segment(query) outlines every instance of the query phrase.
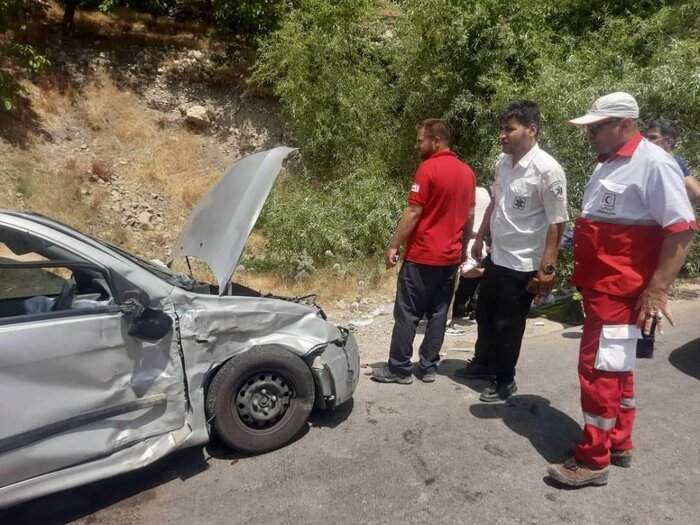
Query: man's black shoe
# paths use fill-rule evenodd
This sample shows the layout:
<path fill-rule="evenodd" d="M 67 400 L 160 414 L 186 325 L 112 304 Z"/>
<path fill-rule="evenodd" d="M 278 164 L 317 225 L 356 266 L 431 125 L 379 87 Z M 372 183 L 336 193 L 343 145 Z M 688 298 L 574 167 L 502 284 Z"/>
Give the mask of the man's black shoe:
<path fill-rule="evenodd" d="M 514 380 L 509 382 L 503 381 L 494 381 L 482 391 L 479 400 L 486 403 L 503 401 L 512 395 L 517 392 L 517 386 Z"/>
<path fill-rule="evenodd" d="M 493 379 L 495 376 L 495 372 L 492 368 L 476 362 L 473 359 L 469 361 L 467 366 L 456 370 L 455 372 L 455 376 L 462 379 Z"/>
<path fill-rule="evenodd" d="M 393 373 L 387 364 L 382 367 L 373 369 L 371 378 L 376 381 L 386 383 L 410 384 L 413 382 L 413 378 L 410 374 L 402 375 Z"/>
<path fill-rule="evenodd" d="M 454 305 L 453 310 L 452 318 L 454 319 L 458 319 L 466 317 L 468 314 L 467 310 L 464 306 Z"/>
<path fill-rule="evenodd" d="M 416 367 L 415 374 L 422 382 L 429 383 L 435 382 L 436 378 L 436 372 L 434 368 L 432 368 L 425 370 Z"/>

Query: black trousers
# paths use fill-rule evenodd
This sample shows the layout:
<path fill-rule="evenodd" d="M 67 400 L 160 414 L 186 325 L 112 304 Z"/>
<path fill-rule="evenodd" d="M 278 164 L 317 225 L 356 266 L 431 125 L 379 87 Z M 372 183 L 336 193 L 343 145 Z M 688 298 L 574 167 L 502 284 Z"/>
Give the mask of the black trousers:
<path fill-rule="evenodd" d="M 512 381 L 515 376 L 515 369 L 519 356 L 527 317 L 534 295 L 526 291 L 527 282 L 538 272 L 521 272 L 496 265 L 488 258 L 483 261 L 485 270 L 481 280 L 476 312 L 477 329 L 478 333 L 475 348 L 475 361 L 483 365 L 493 368 L 498 381 Z"/>
<path fill-rule="evenodd" d="M 424 338 L 419 350 L 419 366 L 424 371 L 434 369 L 440 361 L 439 352 L 443 342 L 449 306 L 452 296 L 457 266 L 431 266 L 405 261 L 399 272 L 394 310 L 394 324 L 390 347 L 389 368 L 394 374 L 410 375 L 412 367 L 411 360 L 413 352 L 413 342 L 419 321 L 426 315 L 427 321 Z"/>
<path fill-rule="evenodd" d="M 455 292 L 452 313 L 452 318 L 463 317 L 467 312 L 467 304 L 472 300 L 480 281 L 481 277 L 474 277 L 470 278 L 459 276 L 459 283 Z"/>

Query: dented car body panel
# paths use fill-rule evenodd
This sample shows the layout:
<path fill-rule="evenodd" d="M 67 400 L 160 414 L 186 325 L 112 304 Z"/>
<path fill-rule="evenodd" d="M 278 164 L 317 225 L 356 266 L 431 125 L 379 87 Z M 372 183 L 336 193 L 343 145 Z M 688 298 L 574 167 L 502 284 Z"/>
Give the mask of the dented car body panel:
<path fill-rule="evenodd" d="M 207 388 L 216 372 L 233 357 L 269 344 L 294 354 L 307 364 L 316 384 L 315 405 L 330 409 L 351 399 L 359 378 L 359 356 L 354 338 L 346 329 L 330 324 L 317 306 L 275 297 L 225 295 L 220 297 L 174 285 L 173 274 L 45 217 L 19 212 L 0 210 L 0 290 L 20 272 L 51 277 L 73 285 L 51 295 L 14 297 L 8 285 L 0 295 L 0 443 L 0 507 L 140 468 L 178 449 L 208 442 L 211 431 L 205 406 Z M 172 328 L 155 342 L 131 335 L 135 321 L 124 307 L 136 291 L 147 300 L 146 308 L 172 320 Z M 56 305 L 72 292 L 71 307 L 57 310 Z M 30 311 L 29 304 L 48 304 L 44 311 Z"/>

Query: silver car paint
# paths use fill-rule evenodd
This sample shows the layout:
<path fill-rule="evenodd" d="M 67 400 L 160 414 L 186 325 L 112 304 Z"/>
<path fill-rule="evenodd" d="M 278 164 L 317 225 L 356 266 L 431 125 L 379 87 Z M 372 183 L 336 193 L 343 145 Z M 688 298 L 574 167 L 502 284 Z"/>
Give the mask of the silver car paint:
<path fill-rule="evenodd" d="M 178 449 L 208 442 L 210 430 L 205 411 L 205 388 L 218 367 L 233 356 L 259 345 L 275 344 L 297 354 L 308 363 L 317 384 L 317 406 L 334 407 L 350 399 L 359 379 L 359 355 L 352 335 L 324 320 L 316 307 L 274 298 L 200 295 L 172 286 L 108 247 L 76 231 L 45 218 L 0 210 L 0 224 L 50 240 L 81 258 L 120 276 L 122 290 L 113 290 L 116 300 L 122 300 L 125 289 L 140 289 L 150 296 L 150 306 L 162 310 L 174 318 L 174 329 L 158 343 L 147 343 L 128 336 L 128 319 L 117 310 L 97 313 L 82 311 L 71 316 L 0 324 L 0 469 L 0 508 L 29 499 L 139 468 Z"/>

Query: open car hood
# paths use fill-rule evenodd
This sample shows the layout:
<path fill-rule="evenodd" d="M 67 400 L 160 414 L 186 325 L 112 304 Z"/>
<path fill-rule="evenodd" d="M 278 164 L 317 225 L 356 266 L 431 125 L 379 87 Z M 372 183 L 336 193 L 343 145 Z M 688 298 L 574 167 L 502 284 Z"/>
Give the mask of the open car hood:
<path fill-rule="evenodd" d="M 254 226 L 270 191 L 281 170 L 283 161 L 294 148 L 279 147 L 256 153 L 241 159 L 232 165 L 197 205 L 188 222 L 171 252 L 170 262 L 179 257 L 194 256 L 204 260 L 214 272 L 219 284 L 219 295 L 223 295 L 239 260 L 248 237 Z"/>

